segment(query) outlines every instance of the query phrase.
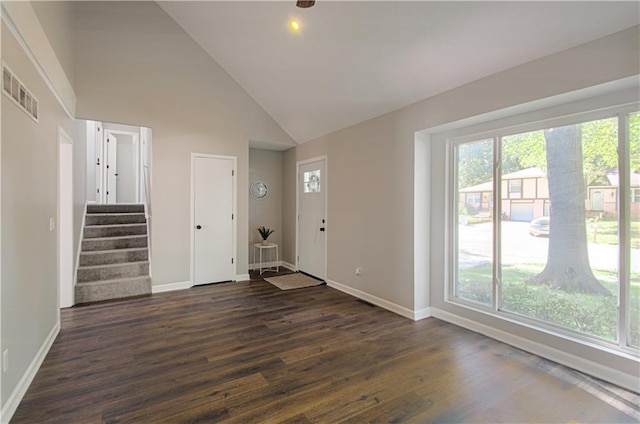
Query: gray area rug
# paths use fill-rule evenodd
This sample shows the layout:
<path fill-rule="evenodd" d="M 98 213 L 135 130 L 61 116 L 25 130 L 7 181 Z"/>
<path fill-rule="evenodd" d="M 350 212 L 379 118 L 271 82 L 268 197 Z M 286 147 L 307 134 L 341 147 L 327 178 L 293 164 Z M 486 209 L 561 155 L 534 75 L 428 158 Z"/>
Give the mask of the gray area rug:
<path fill-rule="evenodd" d="M 310 287 L 317 286 L 325 283 L 320 280 L 313 278 L 301 273 L 297 272 L 297 273 L 288 274 L 279 276 L 264 278 L 264 280 L 274 285 L 282 290 L 289 290 Z"/>

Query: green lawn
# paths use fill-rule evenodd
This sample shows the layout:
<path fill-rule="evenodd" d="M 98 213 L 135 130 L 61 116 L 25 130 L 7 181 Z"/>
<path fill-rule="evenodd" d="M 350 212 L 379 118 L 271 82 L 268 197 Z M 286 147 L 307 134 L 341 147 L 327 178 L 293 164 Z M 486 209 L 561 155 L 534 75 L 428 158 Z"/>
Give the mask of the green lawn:
<path fill-rule="evenodd" d="M 596 223 L 587 223 L 587 233 L 588 241 L 596 243 L 617 245 L 619 240 L 618 235 L 618 221 L 600 221 Z M 640 222 L 631 222 L 631 248 L 640 248 Z"/>
<path fill-rule="evenodd" d="M 594 270 L 594 276 L 615 295 L 606 296 L 584 293 L 570 293 L 560 290 L 555 290 L 545 285 L 527 283 L 544 268 L 543 264 L 523 264 L 511 266 L 502 266 L 502 286 L 503 310 L 535 318 L 589 334 L 612 340 L 616 340 L 617 304 L 617 274 L 610 271 Z M 488 305 L 491 305 L 492 279 L 491 266 L 488 264 L 459 270 L 458 297 Z M 631 335 L 632 345 L 640 346 L 640 331 L 639 327 L 640 317 L 640 274 L 632 273 L 630 291 Z"/>

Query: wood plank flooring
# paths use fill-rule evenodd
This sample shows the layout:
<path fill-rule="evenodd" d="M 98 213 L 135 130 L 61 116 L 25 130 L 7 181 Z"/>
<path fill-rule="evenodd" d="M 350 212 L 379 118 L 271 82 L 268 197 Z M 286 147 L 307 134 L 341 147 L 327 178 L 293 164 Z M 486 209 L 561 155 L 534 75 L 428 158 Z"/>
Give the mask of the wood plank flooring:
<path fill-rule="evenodd" d="M 13 418 L 11 423 L 197 423 L 204 422 L 259 423 L 472 422 L 598 422 L 619 423 L 639 421 L 638 396 L 467 330 L 432 318 L 413 322 L 324 286 L 283 292 L 260 279 L 252 282 L 217 284 L 122 301 L 71 308 L 63 311 L 61 332 Z"/>

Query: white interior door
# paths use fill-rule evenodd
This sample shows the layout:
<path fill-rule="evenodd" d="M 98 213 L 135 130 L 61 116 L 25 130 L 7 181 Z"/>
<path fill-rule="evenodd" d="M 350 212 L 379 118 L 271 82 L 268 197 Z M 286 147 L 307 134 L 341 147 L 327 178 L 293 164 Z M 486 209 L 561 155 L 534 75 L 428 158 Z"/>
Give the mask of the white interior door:
<path fill-rule="evenodd" d="M 61 129 L 59 129 L 58 152 L 58 260 L 58 271 L 59 299 L 60 307 L 72 307 L 74 302 L 73 287 L 73 176 L 72 172 L 73 166 L 73 146 L 71 138 Z"/>
<path fill-rule="evenodd" d="M 312 162 L 299 164 L 298 203 L 298 270 L 324 280 L 326 276 L 326 204 L 327 181 L 326 164 L 325 158 Z"/>
<path fill-rule="evenodd" d="M 118 176 L 117 167 L 117 138 L 112 134 L 107 134 L 106 153 L 105 163 L 106 163 L 106 203 L 117 203 L 117 174 Z"/>
<path fill-rule="evenodd" d="M 234 158 L 207 156 L 192 156 L 193 192 L 193 238 L 192 265 L 193 285 L 229 281 L 235 279 L 234 250 L 234 184 L 235 162 Z"/>
<path fill-rule="evenodd" d="M 102 122 L 95 122 L 95 131 L 92 135 L 95 143 L 94 147 L 95 151 L 95 157 L 94 162 L 95 166 L 94 170 L 95 174 L 95 199 L 96 203 L 105 203 L 105 188 L 103 182 L 104 176 L 103 167 L 105 162 L 104 157 L 104 149 Z M 92 139 L 88 137 L 90 141 Z"/>
<path fill-rule="evenodd" d="M 117 169 L 116 186 L 117 190 L 116 203 L 136 203 L 138 199 L 137 195 L 138 163 L 139 158 L 138 145 L 138 137 L 130 134 L 118 134 L 117 139 Z"/>

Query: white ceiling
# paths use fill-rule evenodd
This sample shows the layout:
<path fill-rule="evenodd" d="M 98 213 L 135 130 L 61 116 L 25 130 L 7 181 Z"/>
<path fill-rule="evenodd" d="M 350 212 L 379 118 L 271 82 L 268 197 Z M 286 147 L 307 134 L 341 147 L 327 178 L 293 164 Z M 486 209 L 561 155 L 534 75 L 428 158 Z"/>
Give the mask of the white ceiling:
<path fill-rule="evenodd" d="M 640 2 L 529 2 L 341 1 L 317 0 L 315 8 L 296 9 L 295 0 L 251 2 L 197 1 L 159 2 L 160 6 L 252 96 L 293 139 L 300 143 L 389 112 L 423 99 L 507 69 L 613 33 L 640 23 Z M 287 24 L 293 16 L 303 23 L 300 33 L 291 33 Z"/>

